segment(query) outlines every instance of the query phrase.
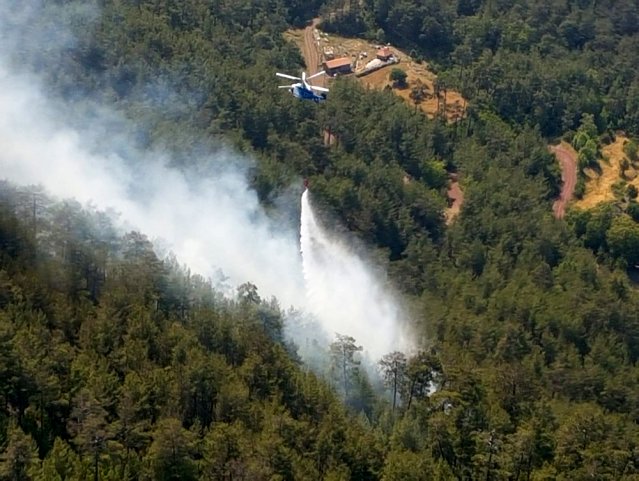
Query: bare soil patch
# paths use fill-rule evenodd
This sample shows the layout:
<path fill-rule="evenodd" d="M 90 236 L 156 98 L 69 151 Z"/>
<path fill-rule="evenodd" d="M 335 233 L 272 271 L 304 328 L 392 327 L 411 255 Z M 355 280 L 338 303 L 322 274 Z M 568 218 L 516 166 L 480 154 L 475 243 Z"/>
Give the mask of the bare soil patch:
<path fill-rule="evenodd" d="M 450 182 L 449 187 L 447 193 L 448 198 L 453 202 L 451 204 L 445 211 L 446 224 L 450 224 L 459 213 L 464 200 L 464 196 L 459 184 L 457 175 L 457 173 L 450 174 Z"/>
<path fill-rule="evenodd" d="M 564 141 L 558 145 L 548 147 L 555 155 L 560 163 L 561 169 L 562 187 L 560 197 L 553 203 L 553 211 L 556 218 L 564 218 L 566 208 L 573 196 L 577 179 L 577 153 L 571 145 Z"/>
<path fill-rule="evenodd" d="M 334 144 L 338 141 L 336 137 L 330 130 L 326 129 L 323 132 L 323 141 L 324 145 L 329 146 Z"/>

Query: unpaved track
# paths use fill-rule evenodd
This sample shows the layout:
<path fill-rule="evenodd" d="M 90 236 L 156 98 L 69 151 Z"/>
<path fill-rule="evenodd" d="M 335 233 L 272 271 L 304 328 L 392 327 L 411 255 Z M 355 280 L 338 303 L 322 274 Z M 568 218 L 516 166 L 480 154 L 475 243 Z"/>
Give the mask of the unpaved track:
<path fill-rule="evenodd" d="M 555 155 L 559 161 L 561 168 L 561 177 L 563 183 L 559 199 L 556 200 L 553 205 L 553 211 L 556 218 L 560 219 L 564 217 L 566 208 L 568 203 L 572 198 L 577 180 L 577 154 L 571 146 L 565 142 L 561 142 L 558 146 L 550 146 L 550 149 Z"/>
<path fill-rule="evenodd" d="M 319 71 L 320 63 L 320 58 L 318 48 L 313 33 L 320 21 L 320 18 L 315 18 L 310 25 L 304 29 L 304 40 L 302 48 L 302 52 L 308 71 L 309 76 Z M 311 84 L 324 87 L 326 86 L 326 76 L 323 75 L 311 81 Z"/>
<path fill-rule="evenodd" d="M 464 196 L 459 184 L 457 175 L 457 173 L 450 174 L 450 184 L 447 193 L 448 198 L 452 200 L 452 204 L 445 211 L 446 224 L 450 224 L 453 220 L 459 213 L 464 200 Z"/>

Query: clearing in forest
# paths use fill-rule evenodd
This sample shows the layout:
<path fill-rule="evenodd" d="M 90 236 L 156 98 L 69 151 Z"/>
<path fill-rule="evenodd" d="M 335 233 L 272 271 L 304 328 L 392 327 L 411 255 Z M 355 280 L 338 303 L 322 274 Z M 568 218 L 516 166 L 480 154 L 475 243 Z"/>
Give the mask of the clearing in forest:
<path fill-rule="evenodd" d="M 382 89 L 388 86 L 392 86 L 389 76 L 393 68 L 399 68 L 407 74 L 407 86 L 401 89 L 393 88 L 394 92 L 405 100 L 411 105 L 416 105 L 431 118 L 435 117 L 438 111 L 445 112 L 447 119 L 452 122 L 463 118 L 465 114 L 466 102 L 460 93 L 449 89 L 443 90 L 436 97 L 434 89 L 434 83 L 437 77 L 433 72 L 429 70 L 426 62 L 416 62 L 406 53 L 392 46 L 388 46 L 395 57 L 399 59 L 399 63 L 387 66 L 361 77 L 357 77 L 363 84 L 372 88 Z M 305 59 L 309 73 L 314 73 L 320 69 L 320 64 L 326 59 L 326 52 L 330 52 L 335 58 L 346 57 L 350 58 L 354 66 L 353 71 L 357 72 L 363 69 L 364 65 L 376 57 L 378 49 L 383 46 L 362 39 L 348 38 L 322 32 L 317 29 L 318 19 L 314 19 L 313 23 L 302 30 L 290 30 L 285 33 L 285 38 L 294 43 L 300 48 Z M 423 93 L 423 98 L 417 105 L 410 96 L 414 88 L 418 89 Z"/>
<path fill-rule="evenodd" d="M 620 163 L 626 156 L 623 149 L 624 144 L 628 141 L 627 137 L 622 135 L 618 135 L 613 143 L 605 146 L 601 150 L 603 159 L 599 162 L 601 172 L 596 172 L 591 169 L 586 169 L 585 172 L 587 177 L 585 194 L 582 199 L 574 202 L 574 206 L 581 209 L 588 209 L 593 207 L 602 202 L 616 200 L 613 188 L 615 184 L 625 181 L 628 184 L 632 184 L 639 189 L 639 178 L 636 171 L 631 162 L 629 169 L 625 171 L 624 175 L 622 178 Z"/>
<path fill-rule="evenodd" d="M 449 174 L 449 178 L 450 183 L 447 192 L 447 196 L 450 200 L 450 204 L 448 208 L 446 208 L 444 214 L 445 214 L 446 224 L 450 225 L 455 218 L 459 213 L 464 200 L 464 196 L 459 184 L 458 177 L 456 173 Z"/>

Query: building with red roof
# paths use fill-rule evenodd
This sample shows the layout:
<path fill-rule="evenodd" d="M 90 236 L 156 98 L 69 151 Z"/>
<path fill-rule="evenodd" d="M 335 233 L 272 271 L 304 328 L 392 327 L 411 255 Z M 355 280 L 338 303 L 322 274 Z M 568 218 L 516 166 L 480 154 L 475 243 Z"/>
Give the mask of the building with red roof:
<path fill-rule="evenodd" d="M 330 75 L 341 74 L 347 74 L 352 72 L 352 60 L 348 57 L 343 57 L 331 60 L 327 60 L 323 63 L 323 67 L 326 73 Z"/>
<path fill-rule="evenodd" d="M 393 56 L 393 52 L 390 48 L 386 46 L 379 49 L 377 53 L 377 58 L 383 61 L 387 61 L 388 60 Z"/>

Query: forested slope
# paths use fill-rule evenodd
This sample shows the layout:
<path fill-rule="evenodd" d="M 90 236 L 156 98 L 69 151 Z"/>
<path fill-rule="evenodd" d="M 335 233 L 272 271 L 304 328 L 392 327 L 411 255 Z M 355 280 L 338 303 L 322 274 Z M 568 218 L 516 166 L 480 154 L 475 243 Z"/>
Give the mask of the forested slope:
<path fill-rule="evenodd" d="M 559 188 L 559 173 L 545 137 L 584 127 L 583 113 L 594 113 L 596 135 L 614 127 L 636 133 L 636 71 L 631 68 L 638 34 L 630 21 L 639 9 L 636 4 L 592 2 L 464 2 L 388 3 L 346 13 L 362 17 L 359 24 L 437 59 L 444 81 L 458 82 L 471 101 L 470 117 L 454 127 L 427 119 L 387 92 L 368 92 L 348 80 L 332 82 L 330 99 L 320 106 L 296 100 L 274 89 L 272 71 L 302 69 L 300 54 L 280 37 L 285 28 L 315 14 L 321 5 L 250 1 L 229 3 L 192 0 L 178 2 L 106 2 L 87 28 L 70 27 L 78 41 L 39 58 L 37 43 L 23 42 L 17 58 L 34 58 L 54 94 L 72 102 L 89 95 L 115 107 L 140 125 L 139 147 L 163 145 L 179 154 L 188 147 L 227 142 L 257 158 L 252 181 L 265 205 L 298 176 L 309 176 L 315 197 L 386 260 L 393 280 L 415 305 L 417 327 L 429 340 L 427 353 L 410 362 L 398 355 L 387 359 L 389 386 L 397 386 L 397 403 L 348 404 L 351 412 L 365 412 L 360 418 L 351 418 L 322 383 L 298 370 L 276 328 L 263 323 L 280 318 L 247 287 L 238 302 L 218 300 L 204 281 L 175 270 L 156 258 L 142 236 L 69 235 L 83 216 L 58 206 L 61 219 L 50 226 L 68 231 L 34 239 L 31 211 L 5 196 L 2 205 L 2 292 L 4 411 L 4 474 L 9 478 L 19 452 L 46 459 L 28 470 L 35 477 L 56 465 L 89 472 L 96 458 L 104 479 L 200 479 L 571 480 L 631 480 L 639 477 L 639 369 L 639 298 L 625 271 L 637 258 L 637 225 L 612 205 L 557 221 L 550 208 Z M 461 214 L 449 228 L 442 223 L 447 168 L 460 171 L 466 198 Z M 42 30 L 68 15 L 68 1 L 31 21 Z M 321 140 L 328 127 L 338 140 L 329 148 Z M 181 168 L 190 168 L 194 157 L 176 155 Z M 438 392 L 426 397 L 431 378 L 436 377 Z"/>
<path fill-rule="evenodd" d="M 375 479 L 383 461 L 382 450 L 370 427 L 350 414 L 325 383 L 301 369 L 282 337 L 282 315 L 277 305 L 261 300 L 253 285 L 240 286 L 237 301 L 224 300 L 204 279 L 181 268 L 172 260 L 159 261 L 144 235 L 134 232 L 118 237 L 104 215 L 68 202 L 55 202 L 40 194 L 35 219 L 30 196 L 3 183 L 0 192 L 0 376 L 2 407 L 0 411 L 1 479 L 17 480 L 232 479 L 246 480 L 273 479 Z"/>
<path fill-rule="evenodd" d="M 439 71 L 441 87 L 448 85 L 460 89 L 464 97 L 471 100 L 471 109 L 492 110 L 514 125 L 536 125 L 545 136 L 556 136 L 577 128 L 583 112 L 593 114 L 600 130 L 620 128 L 639 135 L 639 77 L 636 66 L 639 61 L 639 7 L 634 0 L 580 1 L 550 1 L 529 0 L 510 2 L 487 0 L 460 0 L 453 2 L 442 0 L 415 1 L 411 0 L 350 2 L 342 0 L 329 0 L 322 10 L 326 28 L 348 34 L 365 36 L 380 41 L 391 41 L 434 63 Z"/>

